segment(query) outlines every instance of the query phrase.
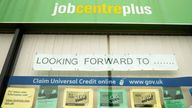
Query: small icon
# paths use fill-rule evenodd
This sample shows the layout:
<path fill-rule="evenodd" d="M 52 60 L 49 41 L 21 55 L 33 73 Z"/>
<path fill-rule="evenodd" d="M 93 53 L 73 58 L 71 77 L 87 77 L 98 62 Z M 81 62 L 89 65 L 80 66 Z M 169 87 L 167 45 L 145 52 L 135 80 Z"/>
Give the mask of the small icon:
<path fill-rule="evenodd" d="M 124 80 L 120 80 L 119 84 L 122 86 L 123 84 L 124 86 Z"/>

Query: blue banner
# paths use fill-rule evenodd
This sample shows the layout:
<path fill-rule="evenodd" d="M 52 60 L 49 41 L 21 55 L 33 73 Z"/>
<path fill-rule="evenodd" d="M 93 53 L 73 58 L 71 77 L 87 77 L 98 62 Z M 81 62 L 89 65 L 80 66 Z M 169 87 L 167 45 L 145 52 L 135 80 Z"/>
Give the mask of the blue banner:
<path fill-rule="evenodd" d="M 72 86 L 168 86 L 172 87 L 187 86 L 192 86 L 192 77 L 188 77 L 170 78 L 137 78 L 119 77 L 41 77 L 23 76 L 11 76 L 9 80 L 9 85 L 53 85 Z"/>

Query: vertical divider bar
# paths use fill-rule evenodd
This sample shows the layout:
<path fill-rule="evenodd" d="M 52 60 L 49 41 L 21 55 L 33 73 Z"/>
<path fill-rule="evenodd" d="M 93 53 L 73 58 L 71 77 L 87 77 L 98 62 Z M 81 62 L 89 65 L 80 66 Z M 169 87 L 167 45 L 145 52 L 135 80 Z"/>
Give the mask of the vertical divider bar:
<path fill-rule="evenodd" d="M 107 52 L 109 56 L 111 52 L 110 49 L 111 51 L 110 44 L 111 46 L 110 39 L 110 35 L 108 33 L 107 38 L 107 47 L 108 51 Z M 108 71 L 107 73 L 108 75 L 108 80 L 112 80 L 112 71 Z M 109 91 L 110 90 L 112 90 L 112 85 L 110 83 L 108 86 Z"/>
<path fill-rule="evenodd" d="M 11 76 L 13 67 L 16 59 L 17 55 L 21 42 L 23 35 L 23 33 L 21 29 L 19 28 L 18 27 L 15 31 L 14 36 L 12 40 L 11 46 L 10 47 L 5 61 L 1 72 L 0 79 L 0 105 L 1 105 L 3 100 L 6 89 L 8 85 L 9 77 Z"/>

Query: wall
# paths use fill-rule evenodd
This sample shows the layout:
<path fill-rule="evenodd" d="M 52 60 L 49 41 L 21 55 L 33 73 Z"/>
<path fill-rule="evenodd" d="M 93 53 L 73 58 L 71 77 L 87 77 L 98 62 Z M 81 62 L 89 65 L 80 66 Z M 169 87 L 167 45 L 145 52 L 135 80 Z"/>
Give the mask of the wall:
<path fill-rule="evenodd" d="M 10 47 L 13 36 L 13 34 L 0 34 L 0 72 L 1 72 L 3 65 L 7 55 L 9 48 Z"/>
<path fill-rule="evenodd" d="M 47 75 L 54 76 L 72 76 L 76 75 L 85 76 L 106 76 L 108 72 L 36 72 L 32 69 L 34 57 L 36 53 L 53 54 L 109 54 L 107 53 L 116 54 L 129 54 L 127 53 L 134 54 L 175 54 L 177 62 L 179 66 L 179 70 L 175 72 L 162 72 L 160 71 L 156 72 L 150 71 L 122 72 L 112 72 L 112 76 L 127 76 L 136 77 L 140 74 L 140 77 L 160 77 L 158 76 L 167 77 L 192 76 L 192 69 L 190 65 L 192 60 L 192 37 L 188 36 L 110 36 L 108 41 L 107 36 L 93 35 L 90 36 L 86 35 L 25 35 L 24 40 L 18 59 L 17 63 L 15 67 L 14 75 L 17 76 L 26 76 L 24 75 L 31 76 Z"/>
<path fill-rule="evenodd" d="M 145 77 L 160 77 L 158 76 L 165 77 L 171 77 L 188 76 L 192 76 L 192 70 L 191 66 L 192 56 L 192 37 L 190 36 L 111 36 L 110 39 L 110 50 L 111 54 L 128 54 L 126 53 L 135 54 L 174 54 L 176 55 L 176 59 L 179 67 L 179 70 L 175 72 L 152 72 L 154 71 L 148 72 L 121 72 L 115 73 L 114 71 L 113 75 L 118 76 L 126 76 L 124 75 L 130 76 L 137 77 L 139 73 L 139 75 Z"/>

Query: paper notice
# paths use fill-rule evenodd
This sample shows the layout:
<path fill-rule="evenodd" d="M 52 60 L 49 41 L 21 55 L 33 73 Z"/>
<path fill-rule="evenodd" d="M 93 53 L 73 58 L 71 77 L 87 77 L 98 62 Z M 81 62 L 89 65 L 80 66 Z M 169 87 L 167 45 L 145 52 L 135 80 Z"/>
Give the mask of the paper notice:
<path fill-rule="evenodd" d="M 92 89 L 76 89 L 72 88 L 74 89 L 67 88 L 66 90 L 65 88 L 64 95 L 64 102 L 63 107 L 66 108 L 93 108 L 93 93 Z"/>
<path fill-rule="evenodd" d="M 160 99 L 159 90 L 157 89 L 131 89 L 130 92 L 131 98 L 132 108 L 161 108 L 161 104 Z"/>
<path fill-rule="evenodd" d="M 3 102 L 1 107 L 4 108 L 32 108 L 32 106 L 34 98 L 35 88 L 20 88 L 11 87 L 7 88 Z"/>

